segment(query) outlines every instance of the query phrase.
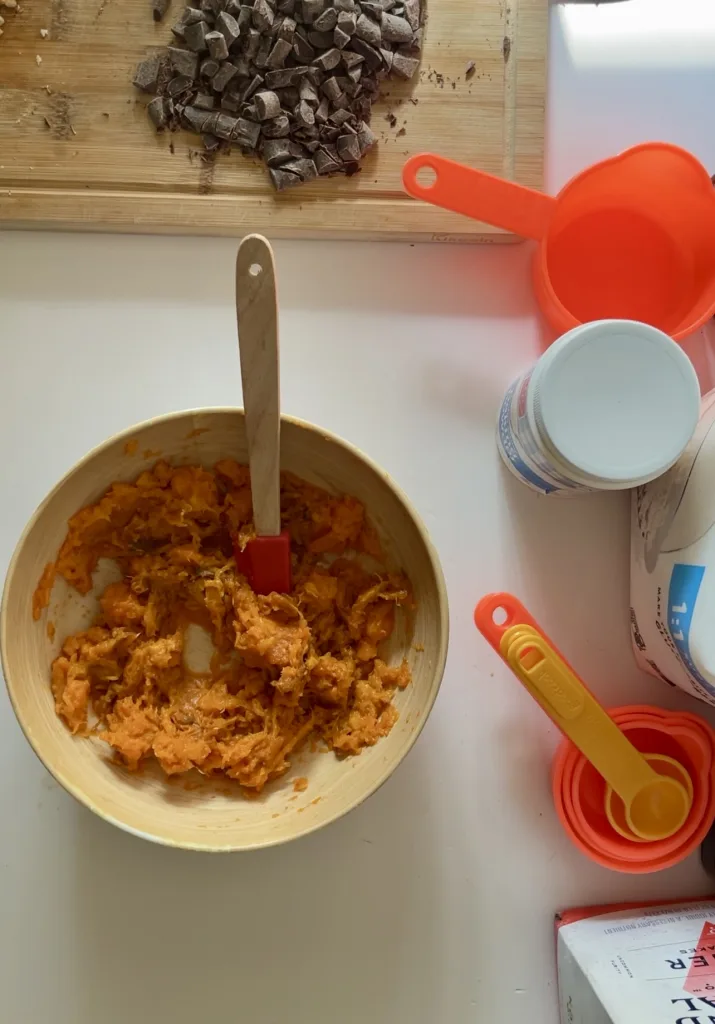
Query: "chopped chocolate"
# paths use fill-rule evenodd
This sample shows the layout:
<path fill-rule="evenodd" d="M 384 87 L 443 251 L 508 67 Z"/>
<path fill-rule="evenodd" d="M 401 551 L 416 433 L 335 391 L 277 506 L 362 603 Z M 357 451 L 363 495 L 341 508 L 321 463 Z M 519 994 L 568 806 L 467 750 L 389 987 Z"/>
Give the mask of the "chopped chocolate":
<path fill-rule="evenodd" d="M 336 142 L 338 154 L 343 162 L 357 162 L 361 155 L 359 142 L 357 137 L 353 134 L 345 134 L 338 137 Z"/>
<path fill-rule="evenodd" d="M 215 106 L 215 102 L 213 94 L 204 92 L 198 92 L 195 96 L 192 102 L 195 107 L 206 110 L 213 110 Z"/>
<path fill-rule="evenodd" d="M 291 144 L 287 138 L 278 138 L 274 139 L 264 139 L 261 144 L 261 156 L 269 167 L 276 167 L 288 160 L 293 156 Z"/>
<path fill-rule="evenodd" d="M 209 32 L 209 27 L 205 21 L 199 21 L 192 24 L 187 24 L 184 30 L 184 39 L 187 47 L 191 50 L 197 53 L 204 53 L 208 48 L 206 41 L 206 37 Z"/>
<path fill-rule="evenodd" d="M 381 27 L 376 21 L 364 14 L 360 14 L 357 20 L 355 33 L 359 39 L 363 40 L 368 44 L 374 47 L 379 47 L 382 39 Z"/>
<path fill-rule="evenodd" d="M 216 30 L 212 30 L 211 32 L 207 33 L 205 39 L 211 58 L 218 61 L 224 61 L 228 56 L 228 47 L 225 39 L 222 33 Z"/>
<path fill-rule="evenodd" d="M 280 192 L 288 188 L 301 183 L 301 178 L 282 169 L 271 167 L 269 171 L 270 176 L 276 191 Z"/>
<path fill-rule="evenodd" d="M 228 49 L 230 49 L 238 39 L 240 35 L 240 29 L 237 20 L 231 15 L 224 11 L 218 14 L 216 20 L 215 27 L 224 37 Z"/>
<path fill-rule="evenodd" d="M 476 63 L 473 59 L 467 62 L 465 69 L 465 79 L 468 80 L 474 76 L 476 68 Z"/>
<path fill-rule="evenodd" d="M 262 130 L 263 136 L 267 139 L 272 139 L 286 137 L 290 134 L 290 123 L 287 115 L 282 114 L 272 120 L 262 123 Z"/>
<path fill-rule="evenodd" d="M 279 98 L 275 92 L 271 91 L 263 91 L 255 93 L 254 102 L 259 120 L 263 121 L 275 118 L 281 113 L 281 103 Z"/>
<path fill-rule="evenodd" d="M 177 74 L 185 75 L 193 79 L 196 77 L 198 68 L 198 56 L 190 50 L 173 47 L 168 47 L 168 54 L 171 66 Z"/>
<path fill-rule="evenodd" d="M 150 119 L 158 131 L 162 131 L 166 127 L 168 118 L 167 115 L 166 102 L 164 98 L 157 96 L 150 101 L 147 107 L 147 112 Z"/>
<path fill-rule="evenodd" d="M 154 22 L 161 22 L 166 14 L 170 5 L 170 0 L 152 0 L 152 14 Z"/>
<path fill-rule="evenodd" d="M 335 48 L 327 50 L 314 60 L 314 64 L 322 70 L 326 72 L 332 70 L 340 63 L 341 57 L 341 51 Z"/>
<path fill-rule="evenodd" d="M 297 124 L 303 127 L 311 127 L 315 122 L 315 113 L 311 105 L 302 99 L 295 109 L 294 113 L 295 119 Z"/>
<path fill-rule="evenodd" d="M 170 79 L 166 86 L 166 91 L 168 96 L 174 99 L 178 98 L 187 93 L 193 88 L 193 79 L 186 75 L 176 75 Z"/>
<path fill-rule="evenodd" d="M 214 90 L 218 92 L 224 91 L 226 87 L 237 75 L 237 69 L 231 64 L 226 62 L 221 65 L 218 71 L 213 77 L 211 81 L 211 85 Z"/>
<path fill-rule="evenodd" d="M 260 32 L 268 32 L 271 28 L 273 24 L 274 16 L 273 10 L 267 0 L 255 0 L 252 10 L 252 25 Z"/>
<path fill-rule="evenodd" d="M 148 116 L 157 131 L 182 126 L 203 136 L 204 159 L 235 144 L 244 154 L 258 153 L 269 169 L 271 178 L 278 191 L 319 176 L 343 173 L 349 176 L 360 169 L 359 159 L 375 144 L 376 136 L 368 125 L 373 101 L 378 97 L 382 79 L 392 71 L 404 78 L 412 78 L 418 67 L 423 28 L 421 0 L 192 0 L 171 32 L 182 42 L 167 48 L 165 56 L 153 56 L 142 62 L 135 72 L 134 85 L 157 96 L 147 106 Z"/>
<path fill-rule="evenodd" d="M 255 150 L 258 144 L 261 132 L 260 125 L 244 118 L 238 118 L 236 125 L 232 132 L 231 141 L 234 141 L 243 148 L 251 150 Z"/>
<path fill-rule="evenodd" d="M 313 160 L 308 158 L 303 157 L 298 159 L 293 159 L 283 164 L 281 170 L 296 174 L 301 181 L 308 181 L 317 178 L 317 171 L 316 166 Z"/>
<path fill-rule="evenodd" d="M 161 68 L 161 60 L 157 57 L 151 57 L 141 62 L 137 67 L 133 80 L 134 87 L 146 92 L 152 93 L 156 91 Z"/>
<path fill-rule="evenodd" d="M 321 32 L 332 32 L 336 26 L 338 17 L 338 12 L 332 7 L 327 7 L 315 20 L 313 24 L 314 29 Z"/>
<path fill-rule="evenodd" d="M 376 70 L 382 66 L 382 58 L 379 51 L 375 49 L 356 35 L 351 41 L 351 45 L 352 49 L 363 57 L 369 68 Z"/>
<path fill-rule="evenodd" d="M 388 42 L 400 44 L 411 44 L 413 37 L 413 30 L 409 23 L 406 19 L 387 13 L 383 13 L 381 21 L 382 39 Z"/>
<path fill-rule="evenodd" d="M 414 75 L 419 65 L 419 59 L 404 55 L 398 51 L 393 54 L 392 68 L 396 74 L 405 79 L 411 79 Z"/>
<path fill-rule="evenodd" d="M 301 5 L 303 20 L 304 24 L 312 24 L 315 20 L 323 11 L 326 5 L 325 0 L 301 0 Z"/>
<path fill-rule="evenodd" d="M 297 29 L 293 42 L 293 51 L 297 60 L 306 63 L 312 61 L 315 56 L 315 52 L 307 37 L 301 29 Z"/>

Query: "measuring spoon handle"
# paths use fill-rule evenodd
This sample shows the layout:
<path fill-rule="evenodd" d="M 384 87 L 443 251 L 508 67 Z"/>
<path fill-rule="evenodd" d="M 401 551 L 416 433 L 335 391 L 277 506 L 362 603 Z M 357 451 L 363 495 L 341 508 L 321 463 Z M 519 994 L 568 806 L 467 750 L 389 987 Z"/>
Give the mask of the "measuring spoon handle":
<path fill-rule="evenodd" d="M 408 194 L 431 204 L 504 229 L 526 238 L 539 240 L 545 235 L 556 204 L 554 197 L 431 153 L 414 155 L 404 165 L 402 174 L 403 186 Z"/>

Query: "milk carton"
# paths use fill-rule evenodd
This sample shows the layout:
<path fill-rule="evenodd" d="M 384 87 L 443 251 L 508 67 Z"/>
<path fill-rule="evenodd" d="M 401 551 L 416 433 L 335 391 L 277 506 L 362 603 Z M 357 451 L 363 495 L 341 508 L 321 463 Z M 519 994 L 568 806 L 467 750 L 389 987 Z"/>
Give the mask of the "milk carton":
<path fill-rule="evenodd" d="M 654 906 L 595 908 L 569 912 L 557 918 L 557 959 L 560 1017 L 561 1024 L 715 1024 L 715 900 Z"/>
<path fill-rule="evenodd" d="M 714 390 L 703 400 L 700 419 L 693 438 L 675 465 L 663 476 L 634 490 L 632 504 L 631 555 L 631 627 L 636 660 L 644 670 L 715 706 L 715 428 L 715 394 Z"/>

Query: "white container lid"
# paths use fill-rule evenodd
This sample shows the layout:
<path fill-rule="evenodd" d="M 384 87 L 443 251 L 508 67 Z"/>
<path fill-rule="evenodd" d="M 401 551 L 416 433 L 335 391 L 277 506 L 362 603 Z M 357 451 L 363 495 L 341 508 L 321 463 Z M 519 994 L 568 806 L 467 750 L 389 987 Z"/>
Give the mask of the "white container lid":
<path fill-rule="evenodd" d="M 665 472 L 683 452 L 695 429 L 699 417 L 700 389 L 694 367 L 682 349 L 664 333 L 646 324 L 622 320 L 605 320 L 589 323 L 570 331 L 550 347 L 539 362 L 534 385 L 534 413 L 541 433 L 558 456 L 590 478 L 624 485 L 642 483 Z"/>

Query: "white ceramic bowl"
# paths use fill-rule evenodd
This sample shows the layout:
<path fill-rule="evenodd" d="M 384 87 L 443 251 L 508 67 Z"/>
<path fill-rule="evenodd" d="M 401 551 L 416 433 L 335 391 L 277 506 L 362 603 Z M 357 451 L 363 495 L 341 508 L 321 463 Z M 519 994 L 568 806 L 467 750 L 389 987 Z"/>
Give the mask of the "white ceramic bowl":
<path fill-rule="evenodd" d="M 101 817 L 137 835 L 168 845 L 206 851 L 237 851 L 270 846 L 304 835 L 337 819 L 364 800 L 384 782 L 412 747 L 434 703 L 444 670 L 448 638 L 448 603 L 438 557 L 417 514 L 386 474 L 354 447 L 313 425 L 287 418 L 282 419 L 281 447 L 282 467 L 330 491 L 350 493 L 363 502 L 388 554 L 412 581 L 418 608 L 407 630 L 406 616 L 390 642 L 388 661 L 398 662 L 404 653 L 412 667 L 413 683 L 394 698 L 401 716 L 389 735 L 358 756 L 339 760 L 331 753 L 299 753 L 289 774 L 269 785 L 258 799 L 244 799 L 237 787 L 222 780 L 179 776 L 169 781 L 154 763 L 140 773 L 129 773 L 110 761 L 108 747 L 100 740 L 73 737 L 55 713 L 49 682 L 50 665 L 65 636 L 87 626 L 98 608 L 95 593 L 83 598 L 59 579 L 54 585 L 50 606 L 36 623 L 31 614 L 32 596 L 46 562 L 55 560 L 72 514 L 100 496 L 114 480 L 132 480 L 158 453 L 172 463 L 199 463 L 209 466 L 225 456 L 247 461 L 243 412 L 236 409 L 208 409 L 170 414 L 139 425 L 112 438 L 85 456 L 57 485 L 34 514 L 19 541 L 8 571 L 0 616 L 0 643 L 5 680 L 17 718 L 36 754 L 64 788 Z M 296 796 L 292 783 L 299 775 L 308 777 L 308 789 Z M 138 439 L 135 453 L 128 454 L 127 441 Z M 56 626 L 54 641 L 48 635 L 48 620 Z"/>

